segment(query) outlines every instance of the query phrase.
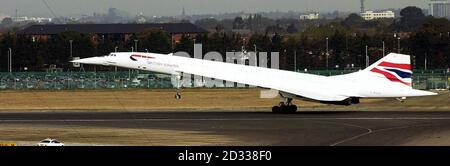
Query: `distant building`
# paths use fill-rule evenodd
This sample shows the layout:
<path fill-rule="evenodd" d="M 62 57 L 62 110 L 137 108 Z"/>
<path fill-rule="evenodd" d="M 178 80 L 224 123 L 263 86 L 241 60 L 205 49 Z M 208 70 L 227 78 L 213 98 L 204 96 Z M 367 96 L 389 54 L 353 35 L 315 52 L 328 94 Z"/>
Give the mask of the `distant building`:
<path fill-rule="evenodd" d="M 0 22 L 5 18 L 10 17 L 4 14 L 0 13 Z"/>
<path fill-rule="evenodd" d="M 34 17 L 30 17 L 25 16 L 21 17 L 14 17 L 13 20 L 15 22 L 29 22 L 44 23 L 48 23 L 52 22 L 52 18 L 48 18 Z"/>
<path fill-rule="evenodd" d="M 144 15 L 142 14 L 144 13 L 140 13 L 136 18 L 136 22 L 139 24 L 143 24 L 147 22 L 147 21 Z"/>
<path fill-rule="evenodd" d="M 429 0 L 429 14 L 435 17 L 440 18 L 450 18 L 450 2 L 447 0 Z"/>
<path fill-rule="evenodd" d="M 361 13 L 361 17 L 365 20 L 381 19 L 384 18 L 395 18 L 395 13 L 392 11 L 375 12 L 373 11 L 367 11 L 363 13 Z"/>
<path fill-rule="evenodd" d="M 33 25 L 18 32 L 18 35 L 22 35 L 31 37 L 35 39 L 49 40 L 61 33 L 65 31 L 74 31 L 78 32 L 82 35 L 90 35 L 94 37 L 101 38 L 105 38 L 109 39 L 113 41 L 126 41 L 130 40 L 131 36 L 142 32 L 147 29 L 160 29 L 168 32 L 172 37 L 175 42 L 179 41 L 183 35 L 195 36 L 202 33 L 207 33 L 209 32 L 193 24 L 189 23 L 165 23 L 161 24 L 57 24 L 37 25 Z"/>
<path fill-rule="evenodd" d="M 317 13 L 312 13 L 310 14 L 300 15 L 300 20 L 315 20 L 319 19 L 319 14 Z"/>
<path fill-rule="evenodd" d="M 107 16 L 109 17 L 116 18 L 114 17 L 124 18 L 128 18 L 130 14 L 128 12 L 121 10 L 120 10 L 116 8 L 110 8 L 109 7 Z"/>

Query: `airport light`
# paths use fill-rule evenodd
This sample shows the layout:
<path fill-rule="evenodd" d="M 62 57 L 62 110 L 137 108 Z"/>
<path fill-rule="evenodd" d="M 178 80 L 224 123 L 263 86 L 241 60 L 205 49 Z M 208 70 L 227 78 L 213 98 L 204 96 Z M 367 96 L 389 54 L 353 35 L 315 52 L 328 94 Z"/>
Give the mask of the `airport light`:
<path fill-rule="evenodd" d="M 73 44 L 73 40 L 69 40 L 70 46 L 70 59 L 72 59 L 73 55 L 73 50 L 72 52 Z"/>
<path fill-rule="evenodd" d="M 385 41 L 382 41 L 383 47 L 383 57 L 385 57 Z"/>
<path fill-rule="evenodd" d="M 146 52 L 149 53 L 148 49 L 145 49 Z"/>
<path fill-rule="evenodd" d="M 140 40 L 134 40 L 135 44 L 135 47 L 133 47 L 137 50 L 135 51 L 138 52 L 138 41 Z"/>
<path fill-rule="evenodd" d="M 173 54 L 174 50 L 174 39 L 172 34 L 171 36 L 171 51 Z"/>
<path fill-rule="evenodd" d="M 257 65 L 258 63 L 257 51 L 257 47 L 256 44 L 252 45 L 254 46 L 255 56 L 255 66 L 259 66 Z"/>
<path fill-rule="evenodd" d="M 238 58 L 235 57 L 236 55 L 234 48 L 232 51 L 233 53 L 233 57 L 230 59 L 228 60 L 232 61 L 233 64 L 234 62 L 234 60 Z M 237 62 L 236 61 L 236 63 L 237 63 Z"/>
<path fill-rule="evenodd" d="M 329 59 L 328 61 L 329 55 L 329 41 L 328 43 L 329 38 L 327 36 L 326 41 L 326 68 L 328 71 L 329 65 Z"/>
<path fill-rule="evenodd" d="M 398 38 L 398 53 L 400 53 L 400 39 L 402 38 L 398 37 L 397 40 Z"/>
<path fill-rule="evenodd" d="M 284 49 L 284 54 L 281 54 L 285 57 L 287 57 L 287 51 L 288 50 Z"/>
<path fill-rule="evenodd" d="M 297 57 L 297 53 L 295 49 L 294 51 L 294 71 L 297 72 L 297 59 L 296 61 Z"/>
<path fill-rule="evenodd" d="M 116 54 L 118 50 L 118 46 L 116 46 L 115 48 L 115 52 Z M 117 66 L 115 66 L 115 73 L 114 78 L 117 72 Z"/>
<path fill-rule="evenodd" d="M 12 71 L 12 50 L 13 49 L 9 48 L 8 60 L 8 64 L 9 68 L 8 67 L 10 74 Z"/>
<path fill-rule="evenodd" d="M 366 69 L 369 65 L 369 61 L 368 50 L 368 46 L 367 44 L 365 48 L 366 56 Z"/>

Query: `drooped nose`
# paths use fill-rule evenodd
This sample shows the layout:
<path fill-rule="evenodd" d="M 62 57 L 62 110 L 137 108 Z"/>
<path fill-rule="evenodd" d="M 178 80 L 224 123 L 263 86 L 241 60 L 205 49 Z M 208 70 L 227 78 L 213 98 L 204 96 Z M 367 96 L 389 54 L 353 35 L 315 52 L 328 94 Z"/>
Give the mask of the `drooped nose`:
<path fill-rule="evenodd" d="M 89 64 L 96 65 L 103 65 L 105 61 L 104 57 L 89 57 L 91 58 L 87 58 L 70 61 L 73 63 Z"/>

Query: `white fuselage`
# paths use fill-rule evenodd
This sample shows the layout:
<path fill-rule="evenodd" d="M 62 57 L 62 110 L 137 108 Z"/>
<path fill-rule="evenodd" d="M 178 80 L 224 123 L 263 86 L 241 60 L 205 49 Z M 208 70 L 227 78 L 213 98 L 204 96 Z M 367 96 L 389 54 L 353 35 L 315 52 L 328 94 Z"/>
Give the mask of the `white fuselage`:
<path fill-rule="evenodd" d="M 330 77 L 273 69 L 220 62 L 190 58 L 162 54 L 146 53 L 113 53 L 108 56 L 88 58 L 79 63 L 107 65 L 162 73 L 176 75 L 186 73 L 224 80 L 279 90 L 286 93 L 292 94 L 298 97 L 302 97 L 320 101 L 342 101 L 351 97 L 362 98 L 397 97 L 407 97 L 414 96 L 435 95 L 430 92 L 415 90 L 399 83 L 387 83 L 385 78 L 375 77 L 362 71 L 346 75 Z"/>

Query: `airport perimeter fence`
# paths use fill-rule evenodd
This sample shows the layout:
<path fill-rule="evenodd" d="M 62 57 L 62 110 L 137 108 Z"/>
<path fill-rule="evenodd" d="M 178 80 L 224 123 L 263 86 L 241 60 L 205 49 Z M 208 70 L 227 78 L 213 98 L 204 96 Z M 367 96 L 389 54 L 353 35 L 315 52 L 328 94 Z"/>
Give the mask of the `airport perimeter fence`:
<path fill-rule="evenodd" d="M 60 72 L 56 73 L 38 72 L 27 72 L 5 73 L 0 73 L 0 90 L 40 89 L 45 90 L 83 89 L 116 89 L 139 88 L 172 88 L 171 77 L 152 73 L 140 73 L 135 71 L 131 72 L 126 71 L 120 72 Z"/>
<path fill-rule="evenodd" d="M 21 90 L 26 89 L 49 90 L 85 89 L 130 89 L 134 88 L 153 89 L 173 88 L 170 75 L 166 75 L 148 72 L 128 71 L 120 71 L 118 72 L 59 72 L 55 73 L 39 72 L 26 72 L 0 73 L 0 90 Z M 450 76 L 448 70 L 429 70 L 425 71 L 419 70 L 415 70 L 413 76 L 413 87 L 417 89 L 449 89 L 450 81 Z M 308 73 L 328 76 L 344 74 L 350 73 L 355 71 L 334 70 L 326 71 L 308 71 Z"/>

